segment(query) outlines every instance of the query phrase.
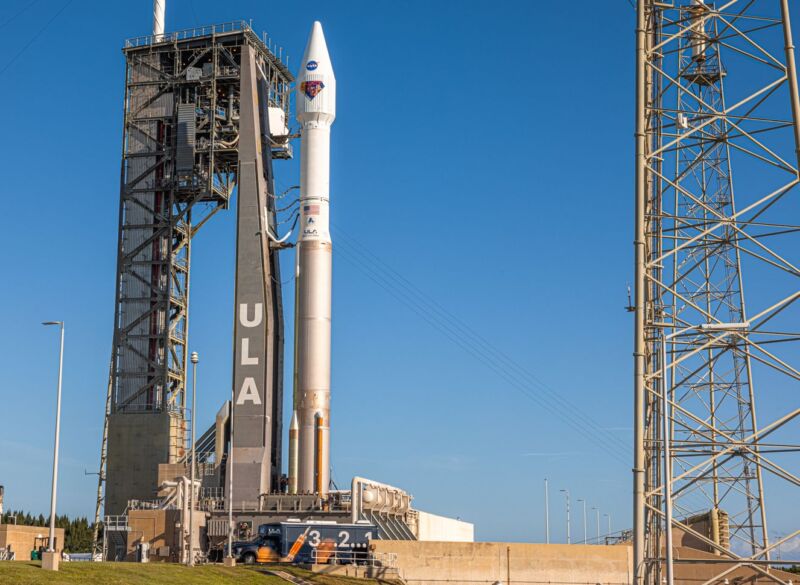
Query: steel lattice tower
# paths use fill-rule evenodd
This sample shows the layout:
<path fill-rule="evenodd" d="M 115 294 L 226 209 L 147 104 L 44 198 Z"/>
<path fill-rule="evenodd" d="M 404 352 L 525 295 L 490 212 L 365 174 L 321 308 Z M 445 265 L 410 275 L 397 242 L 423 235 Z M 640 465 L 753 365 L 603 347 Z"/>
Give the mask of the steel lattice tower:
<path fill-rule="evenodd" d="M 745 569 L 749 576 L 767 576 L 770 546 L 768 539 L 764 486 L 767 478 L 800 487 L 798 478 L 785 469 L 785 460 L 797 451 L 797 399 L 800 359 L 792 343 L 800 340 L 797 300 L 800 296 L 799 160 L 800 135 L 798 89 L 787 0 L 734 0 L 713 4 L 695 0 L 679 0 L 673 3 L 639 0 L 637 8 L 637 51 L 636 218 L 634 555 L 637 583 L 672 582 L 672 546 L 689 544 L 719 555 L 719 578 Z M 756 422 L 756 389 L 786 403 L 784 409 Z"/>

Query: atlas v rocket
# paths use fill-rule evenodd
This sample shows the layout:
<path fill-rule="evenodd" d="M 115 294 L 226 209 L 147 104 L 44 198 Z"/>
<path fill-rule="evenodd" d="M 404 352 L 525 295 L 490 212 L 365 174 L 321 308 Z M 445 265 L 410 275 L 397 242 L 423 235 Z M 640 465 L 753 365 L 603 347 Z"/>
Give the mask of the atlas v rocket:
<path fill-rule="evenodd" d="M 301 125 L 300 226 L 296 250 L 295 355 L 294 386 L 294 412 L 290 429 L 289 462 L 289 487 L 291 493 L 308 493 L 327 494 L 330 476 L 330 395 L 332 252 L 329 221 L 330 130 L 336 114 L 336 82 L 321 24 L 314 22 L 297 79 L 296 112 Z"/>

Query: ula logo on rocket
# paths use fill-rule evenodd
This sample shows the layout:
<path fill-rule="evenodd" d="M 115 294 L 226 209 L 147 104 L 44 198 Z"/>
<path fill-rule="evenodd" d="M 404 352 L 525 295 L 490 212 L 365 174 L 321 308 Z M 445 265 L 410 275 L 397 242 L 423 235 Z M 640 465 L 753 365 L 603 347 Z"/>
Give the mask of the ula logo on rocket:
<path fill-rule="evenodd" d="M 312 60 L 307 63 L 306 68 L 309 71 L 313 71 L 317 69 L 318 67 L 318 62 L 313 60 Z"/>

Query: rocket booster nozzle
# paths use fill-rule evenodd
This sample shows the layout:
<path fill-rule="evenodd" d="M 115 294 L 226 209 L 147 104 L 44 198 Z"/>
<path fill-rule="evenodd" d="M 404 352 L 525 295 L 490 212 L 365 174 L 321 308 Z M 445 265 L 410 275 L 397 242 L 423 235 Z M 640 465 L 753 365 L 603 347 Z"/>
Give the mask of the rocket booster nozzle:
<path fill-rule="evenodd" d="M 290 494 L 297 494 L 298 490 L 298 466 L 299 432 L 300 426 L 296 409 L 292 415 L 289 432 L 289 447 L 288 490 Z"/>
<path fill-rule="evenodd" d="M 314 122 L 331 124 L 334 120 L 336 113 L 336 81 L 321 23 L 315 20 L 312 28 L 304 54 L 297 80 L 298 97 L 296 102 L 297 118 L 301 123 Z"/>

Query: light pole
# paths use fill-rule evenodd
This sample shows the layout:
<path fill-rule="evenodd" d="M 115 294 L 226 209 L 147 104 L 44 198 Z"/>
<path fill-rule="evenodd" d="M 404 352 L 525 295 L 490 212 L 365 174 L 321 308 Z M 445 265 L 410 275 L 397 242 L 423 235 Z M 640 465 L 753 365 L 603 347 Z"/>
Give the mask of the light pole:
<path fill-rule="evenodd" d="M 591 509 L 596 511 L 596 538 L 597 544 L 600 544 L 600 512 L 599 508 L 595 507 Z"/>
<path fill-rule="evenodd" d="M 41 323 L 46 326 L 52 326 L 56 325 L 60 327 L 60 343 L 57 396 L 53 466 L 52 478 L 50 520 L 48 544 L 48 552 L 55 552 L 55 528 L 56 502 L 58 471 L 59 447 L 62 383 L 64 340 L 64 321 L 48 321 Z"/>
<path fill-rule="evenodd" d="M 582 502 L 583 506 L 583 534 L 584 532 L 583 544 L 587 544 L 587 520 L 586 503 L 585 499 L 578 499 L 577 502 Z"/>
<path fill-rule="evenodd" d="M 550 538 L 549 515 L 549 492 L 548 479 L 546 478 L 544 479 L 545 499 L 545 521 L 546 543 L 549 544 L 550 542 Z"/>
<path fill-rule="evenodd" d="M 611 515 L 609 512 L 608 514 L 604 514 L 604 517 L 607 517 L 607 535 L 610 536 L 612 532 L 611 525 Z"/>
<path fill-rule="evenodd" d="M 782 556 L 781 552 L 782 543 L 779 543 L 776 548 L 777 552 L 777 556 L 775 560 L 780 561 L 782 560 Z M 785 537 L 785 535 L 777 533 L 774 533 L 774 538 L 779 541 Z"/>
<path fill-rule="evenodd" d="M 233 463 L 234 427 L 233 411 L 235 398 L 233 385 L 231 385 L 231 399 L 229 413 L 229 428 L 230 440 L 228 454 L 228 501 L 229 523 L 228 546 L 228 554 L 224 562 L 226 566 L 233 567 L 236 563 L 232 550 L 234 526 L 233 519 Z"/>
<path fill-rule="evenodd" d="M 196 425 L 197 421 L 196 414 L 196 393 L 197 365 L 199 361 L 199 357 L 197 352 L 192 352 L 191 356 L 191 360 L 193 371 L 191 427 L 192 431 L 191 441 L 191 472 L 189 502 L 189 551 L 188 566 L 194 566 L 194 551 L 193 547 L 194 539 L 194 525 L 195 489 L 196 465 Z"/>
<path fill-rule="evenodd" d="M 560 492 L 565 493 L 566 501 L 566 509 L 567 531 L 567 544 L 571 544 L 571 532 L 570 523 L 571 525 L 570 516 L 570 498 L 569 491 L 565 489 L 561 489 Z"/>

